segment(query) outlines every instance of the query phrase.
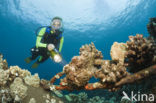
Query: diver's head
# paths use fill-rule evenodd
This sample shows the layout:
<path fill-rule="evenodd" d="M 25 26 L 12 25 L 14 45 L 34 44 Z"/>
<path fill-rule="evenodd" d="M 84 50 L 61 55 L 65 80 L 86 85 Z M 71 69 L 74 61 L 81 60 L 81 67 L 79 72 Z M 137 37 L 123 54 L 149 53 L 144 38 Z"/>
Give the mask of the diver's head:
<path fill-rule="evenodd" d="M 55 30 L 60 30 L 58 29 L 62 28 L 62 19 L 59 17 L 54 17 L 52 20 L 51 24 L 51 28 Z"/>

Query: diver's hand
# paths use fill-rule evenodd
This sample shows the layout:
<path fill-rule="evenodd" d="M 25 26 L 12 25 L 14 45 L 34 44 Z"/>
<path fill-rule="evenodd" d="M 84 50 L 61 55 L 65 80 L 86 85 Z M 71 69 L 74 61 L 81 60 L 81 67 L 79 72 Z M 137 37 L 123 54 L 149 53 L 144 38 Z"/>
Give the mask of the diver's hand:
<path fill-rule="evenodd" d="M 48 44 L 47 47 L 48 50 L 50 51 L 54 49 L 55 48 L 54 44 Z"/>

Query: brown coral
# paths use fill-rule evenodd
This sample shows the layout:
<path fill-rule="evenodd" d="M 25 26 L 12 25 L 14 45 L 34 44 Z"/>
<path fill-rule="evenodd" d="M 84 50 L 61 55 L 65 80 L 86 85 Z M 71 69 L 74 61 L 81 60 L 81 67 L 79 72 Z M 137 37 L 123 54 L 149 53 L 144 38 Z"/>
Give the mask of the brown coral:
<path fill-rule="evenodd" d="M 143 38 L 143 35 L 136 34 L 138 35 L 134 36 L 129 36 L 130 41 L 127 41 L 127 48 L 128 50 L 126 55 L 125 62 L 128 66 L 129 71 L 132 72 L 136 72 L 142 69 L 150 66 L 155 63 L 154 57 L 155 59 L 156 55 L 156 45 L 154 40 L 152 39 L 154 38 Z"/>
<path fill-rule="evenodd" d="M 122 78 L 127 77 L 125 76 L 129 75 L 127 71 L 126 70 L 125 66 L 123 64 L 119 63 L 114 63 L 110 61 L 105 61 L 105 64 L 103 64 L 101 69 L 97 70 L 95 74 L 96 76 L 95 77 L 100 79 L 103 84 L 108 83 L 108 84 L 112 84 L 113 82 L 113 84 L 118 81 Z"/>
<path fill-rule="evenodd" d="M 156 49 L 154 40 L 151 38 L 143 38 L 143 35 L 136 34 L 138 35 L 134 36 L 129 36 L 130 42 L 129 40 L 126 44 L 122 43 L 115 43 L 112 47 L 111 52 L 112 60 L 103 60 L 103 56 L 102 56 L 101 52 L 96 49 L 93 43 L 89 45 L 85 45 L 80 48 L 80 56 L 77 56 L 73 57 L 70 63 L 64 66 L 63 70 L 64 71 L 59 73 L 51 79 L 51 83 L 54 83 L 56 79 L 60 79 L 60 76 L 65 75 L 65 76 L 61 81 L 59 86 L 55 85 L 55 89 L 62 90 L 78 90 L 82 89 L 89 90 L 100 89 L 100 88 L 109 90 L 114 91 L 120 88 L 122 85 L 127 84 L 133 83 L 142 79 L 147 78 L 151 75 L 155 74 L 155 66 L 151 67 L 148 67 L 155 63 L 155 49 Z M 88 82 L 92 77 L 96 77 L 99 81 L 94 83 L 88 83 Z M 126 68 L 127 64 L 131 72 L 136 72 L 135 74 L 131 74 L 127 72 Z M 133 78 L 130 80 L 128 79 Z"/>
<path fill-rule="evenodd" d="M 88 82 L 92 76 L 93 76 L 96 69 L 95 65 L 94 64 L 95 60 L 100 59 L 104 58 L 103 57 L 101 52 L 96 49 L 93 43 L 92 43 L 89 45 L 82 46 L 82 48 L 80 48 L 80 56 L 77 56 L 73 57 L 70 63 L 64 67 L 64 70 L 63 68 L 65 75 L 66 73 L 66 77 L 61 81 L 66 81 L 71 88 L 73 88 L 73 87 L 78 89 L 79 88 L 83 88 Z"/>
<path fill-rule="evenodd" d="M 72 58 L 71 62 L 65 66 L 64 65 L 63 72 L 59 73 L 53 78 L 51 79 L 51 83 L 53 83 L 55 81 L 56 77 L 61 76 L 65 74 L 66 75 L 65 78 L 62 79 L 60 85 L 63 87 L 60 87 L 56 86 L 57 89 L 66 89 L 75 90 L 84 89 L 91 90 L 101 88 L 111 88 L 106 86 L 107 85 L 113 85 L 122 78 L 128 75 L 128 74 L 124 65 L 120 63 L 107 60 L 103 60 L 103 57 L 101 52 L 96 49 L 93 43 L 89 44 L 91 45 L 85 45 L 80 48 L 80 56 L 76 56 Z M 94 77 L 101 80 L 98 82 L 93 84 L 93 87 L 88 84 L 89 80 L 93 77 Z"/>

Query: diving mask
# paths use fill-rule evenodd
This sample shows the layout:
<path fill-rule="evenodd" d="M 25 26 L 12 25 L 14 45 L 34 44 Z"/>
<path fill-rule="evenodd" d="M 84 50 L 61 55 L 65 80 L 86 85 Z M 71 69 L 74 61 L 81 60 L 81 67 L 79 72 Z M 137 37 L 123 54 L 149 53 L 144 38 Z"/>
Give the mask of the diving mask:
<path fill-rule="evenodd" d="M 52 28 L 56 30 L 60 29 L 62 27 L 62 23 L 61 20 L 57 19 L 54 19 L 51 24 Z"/>

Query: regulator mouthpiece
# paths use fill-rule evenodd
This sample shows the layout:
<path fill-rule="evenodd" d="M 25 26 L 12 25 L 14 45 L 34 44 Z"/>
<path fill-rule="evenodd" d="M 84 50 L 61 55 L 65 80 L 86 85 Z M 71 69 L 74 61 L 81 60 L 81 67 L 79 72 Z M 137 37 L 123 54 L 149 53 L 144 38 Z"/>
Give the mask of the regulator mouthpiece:
<path fill-rule="evenodd" d="M 62 57 L 58 54 L 54 56 L 54 61 L 58 63 L 62 61 Z"/>

